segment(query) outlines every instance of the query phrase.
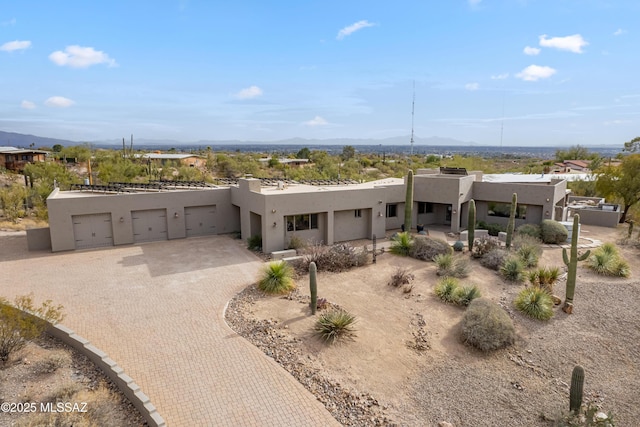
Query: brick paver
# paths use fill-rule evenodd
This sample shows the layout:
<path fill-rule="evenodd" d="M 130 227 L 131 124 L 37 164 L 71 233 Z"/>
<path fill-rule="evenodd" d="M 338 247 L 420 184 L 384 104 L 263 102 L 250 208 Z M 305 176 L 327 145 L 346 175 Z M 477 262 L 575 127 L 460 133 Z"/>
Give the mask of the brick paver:
<path fill-rule="evenodd" d="M 225 304 L 241 289 L 255 280 L 261 262 L 243 247 L 242 242 L 225 236 L 203 237 L 89 251 L 52 254 L 47 252 L 27 252 L 25 234 L 6 233 L 0 237 L 0 295 L 8 298 L 33 292 L 37 300 L 49 299 L 64 305 L 67 316 L 63 323 L 104 351 L 126 371 L 149 397 L 169 426 L 322 426 L 339 425 L 313 396 L 280 366 L 227 327 L 223 319 Z"/>

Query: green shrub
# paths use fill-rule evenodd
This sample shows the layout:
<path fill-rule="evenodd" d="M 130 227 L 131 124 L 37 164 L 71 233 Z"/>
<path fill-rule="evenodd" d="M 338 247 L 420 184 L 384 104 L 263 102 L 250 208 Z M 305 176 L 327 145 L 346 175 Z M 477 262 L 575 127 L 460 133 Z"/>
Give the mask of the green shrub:
<path fill-rule="evenodd" d="M 402 285 L 408 284 L 416 277 L 405 268 L 398 267 L 387 284 L 394 287 L 398 287 Z"/>
<path fill-rule="evenodd" d="M 340 272 L 345 271 L 354 267 L 366 265 L 369 261 L 370 255 L 365 251 L 357 250 L 348 244 L 338 244 L 331 246 L 327 246 L 320 244 L 313 244 L 301 250 L 302 258 L 294 264 L 296 271 L 300 274 L 306 274 L 309 270 L 309 264 L 314 261 L 318 271 Z"/>
<path fill-rule="evenodd" d="M 434 256 L 433 260 L 436 264 L 437 268 L 437 274 L 439 275 L 448 276 L 447 272 L 451 271 L 454 263 L 454 258 L 453 254 L 449 253 L 445 254 L 439 254 Z"/>
<path fill-rule="evenodd" d="M 464 249 L 464 243 L 461 241 L 459 240 L 455 242 L 452 247 L 455 252 L 462 252 Z"/>
<path fill-rule="evenodd" d="M 541 229 L 542 239 L 543 243 L 548 244 L 557 244 L 566 242 L 568 237 L 568 232 L 565 226 L 556 221 L 552 220 L 543 220 L 541 224 Z"/>
<path fill-rule="evenodd" d="M 402 233 L 397 233 L 392 237 L 391 247 L 390 245 L 389 251 L 394 254 L 402 256 L 408 256 L 411 250 L 413 244 L 413 240 L 408 232 L 400 232 Z"/>
<path fill-rule="evenodd" d="M 481 258 L 480 259 L 480 263 L 485 267 L 494 270 L 498 271 L 504 263 L 505 259 L 509 256 L 509 252 L 503 249 L 499 248 L 494 248 Z"/>
<path fill-rule="evenodd" d="M 533 267 L 537 266 L 539 259 L 543 252 L 540 239 L 526 235 L 518 235 L 513 239 L 512 245 L 519 257 L 527 268 Z"/>
<path fill-rule="evenodd" d="M 289 242 L 288 249 L 294 249 L 296 250 L 305 248 L 308 244 L 302 239 L 296 235 L 292 235 L 290 238 Z"/>
<path fill-rule="evenodd" d="M 444 277 L 438 281 L 434 289 L 435 294 L 443 301 L 449 303 L 456 303 L 456 294 L 458 287 L 458 279 L 451 277 Z"/>
<path fill-rule="evenodd" d="M 469 276 L 470 270 L 470 264 L 468 258 L 464 257 L 454 257 L 453 254 L 438 254 L 433 259 L 437 266 L 437 275 L 442 276 L 447 276 L 460 278 Z"/>
<path fill-rule="evenodd" d="M 588 259 L 587 266 L 593 270 L 598 274 L 607 276 L 628 277 L 630 276 L 631 272 L 628 262 L 623 258 L 615 244 L 610 243 L 606 243 L 594 250 Z"/>
<path fill-rule="evenodd" d="M 462 323 L 462 337 L 464 342 L 486 352 L 506 347 L 514 343 L 516 335 L 515 328 L 511 319 L 507 313 L 497 304 L 487 299 L 481 298 L 477 298 L 470 303 L 463 316 Z"/>
<path fill-rule="evenodd" d="M 14 352 L 21 350 L 30 341 L 40 337 L 47 327 L 48 323 L 57 323 L 62 321 L 64 317 L 62 305 L 54 306 L 51 300 L 44 301 L 39 307 L 34 304 L 32 295 L 17 296 L 13 304 L 9 303 L 5 298 L 0 297 L 0 364 L 6 363 Z"/>
<path fill-rule="evenodd" d="M 536 224 L 523 224 L 516 229 L 516 236 L 529 236 L 539 240 L 543 239 L 542 238 L 542 231 L 540 225 Z"/>
<path fill-rule="evenodd" d="M 476 225 L 476 229 L 482 229 L 487 230 L 489 235 L 495 237 L 499 235 L 499 232 L 505 232 L 506 230 L 506 226 L 504 225 L 499 224 L 495 223 L 487 223 L 483 221 L 479 221 L 477 227 Z"/>
<path fill-rule="evenodd" d="M 282 261 L 268 263 L 263 269 L 261 277 L 258 283 L 258 288 L 264 292 L 270 294 L 280 294 L 289 292 L 296 288 L 293 279 L 293 269 L 289 264 L 283 261 Z"/>
<path fill-rule="evenodd" d="M 339 339 L 351 338 L 355 336 L 355 332 L 354 325 L 356 321 L 356 318 L 345 310 L 340 308 L 335 308 L 325 312 L 319 316 L 314 328 L 315 332 L 323 339 L 328 342 L 332 343 Z"/>
<path fill-rule="evenodd" d="M 537 287 L 529 287 L 522 290 L 515 299 L 515 305 L 517 309 L 530 317 L 540 320 L 549 320 L 553 315 L 553 300 L 548 292 L 541 288 Z"/>
<path fill-rule="evenodd" d="M 437 254 L 447 254 L 452 252 L 453 250 L 447 242 L 441 239 L 437 239 L 426 236 L 418 236 L 413 240 L 413 244 L 409 252 L 410 257 L 426 261 L 431 261 Z"/>
<path fill-rule="evenodd" d="M 468 286 L 458 287 L 454 292 L 454 302 L 459 305 L 467 306 L 475 299 L 481 297 L 480 290 L 474 285 L 472 286 Z"/>
<path fill-rule="evenodd" d="M 475 241 L 472 252 L 472 256 L 475 258 L 481 258 L 494 249 L 500 247 L 500 243 L 499 240 L 493 237 L 489 237 L 483 236 Z"/>
<path fill-rule="evenodd" d="M 502 276 L 506 279 L 510 281 L 517 282 L 521 282 L 524 278 L 524 266 L 522 262 L 519 258 L 512 257 L 508 257 L 500 268 L 500 272 Z"/>
<path fill-rule="evenodd" d="M 528 277 L 530 284 L 535 287 L 540 288 L 546 292 L 551 295 L 553 294 L 553 288 L 560 274 L 560 269 L 557 267 L 542 267 L 529 272 Z"/>
<path fill-rule="evenodd" d="M 517 254 L 519 258 L 522 262 L 525 268 L 537 267 L 539 261 L 539 257 L 535 248 L 530 246 L 524 246 L 517 250 Z"/>
<path fill-rule="evenodd" d="M 247 245 L 249 250 L 257 251 L 261 251 L 262 249 L 262 236 L 260 235 L 256 235 L 249 237 L 247 240 Z"/>

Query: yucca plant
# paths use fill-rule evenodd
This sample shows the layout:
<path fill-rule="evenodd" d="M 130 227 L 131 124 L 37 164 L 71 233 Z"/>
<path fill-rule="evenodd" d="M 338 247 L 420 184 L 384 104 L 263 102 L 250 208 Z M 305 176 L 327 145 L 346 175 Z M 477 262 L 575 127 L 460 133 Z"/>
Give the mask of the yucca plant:
<path fill-rule="evenodd" d="M 613 267 L 614 276 L 623 277 L 628 277 L 632 274 L 631 273 L 630 267 L 627 261 L 619 257 L 616 261 L 614 268 Z"/>
<path fill-rule="evenodd" d="M 436 263 L 437 269 L 437 274 L 441 276 L 451 276 L 451 272 L 453 269 L 454 263 L 454 259 L 453 254 L 448 253 L 446 254 L 439 254 L 433 257 L 433 261 Z"/>
<path fill-rule="evenodd" d="M 587 261 L 587 266 L 597 273 L 603 275 L 613 275 L 613 273 L 617 259 L 616 255 L 609 252 L 594 251 Z"/>
<path fill-rule="evenodd" d="M 618 249 L 615 244 L 608 242 L 603 244 L 595 251 L 597 251 L 609 254 L 616 256 L 620 255 Z"/>
<path fill-rule="evenodd" d="M 357 318 L 345 310 L 340 308 L 335 308 L 321 314 L 314 327 L 315 332 L 323 339 L 329 343 L 334 343 L 337 339 L 351 338 L 355 336 L 355 332 L 354 325 Z"/>
<path fill-rule="evenodd" d="M 272 262 L 265 266 L 262 271 L 261 277 L 258 283 L 258 288 L 266 293 L 273 294 L 280 294 L 289 292 L 296 288 L 293 278 L 293 270 L 290 265 L 283 261 L 278 262 Z"/>
<path fill-rule="evenodd" d="M 517 282 L 521 282 L 524 277 L 524 266 L 522 262 L 519 258 L 509 257 L 504 262 L 500 269 L 501 275 L 506 279 L 510 281 Z"/>
<path fill-rule="evenodd" d="M 560 274 L 560 269 L 557 267 L 544 267 L 533 270 L 528 273 L 528 277 L 529 281 L 532 286 L 541 288 L 551 295 L 553 294 L 553 289 L 554 285 L 557 281 Z"/>
<path fill-rule="evenodd" d="M 453 297 L 456 304 L 464 306 L 468 306 L 474 299 L 481 297 L 480 290 L 474 285 L 472 286 L 467 286 L 459 287 L 455 289 Z"/>
<path fill-rule="evenodd" d="M 401 232 L 403 233 L 398 233 L 392 238 L 392 242 L 389 251 L 394 254 L 404 256 L 408 256 L 410 252 L 413 242 L 409 232 Z"/>
<path fill-rule="evenodd" d="M 530 287 L 522 290 L 515 299 L 515 305 L 518 310 L 531 317 L 540 320 L 549 320 L 553 315 L 553 300 L 549 294 L 543 289 L 536 287 Z"/>
<path fill-rule="evenodd" d="M 434 291 L 437 296 L 444 301 L 448 303 L 456 303 L 456 293 L 458 286 L 458 279 L 451 277 L 444 277 L 435 285 Z"/>

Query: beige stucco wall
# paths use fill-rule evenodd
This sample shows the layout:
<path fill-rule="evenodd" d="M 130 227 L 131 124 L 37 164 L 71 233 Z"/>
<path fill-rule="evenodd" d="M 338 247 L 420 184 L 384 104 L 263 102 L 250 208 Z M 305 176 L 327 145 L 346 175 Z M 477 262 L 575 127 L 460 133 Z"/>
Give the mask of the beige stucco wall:
<path fill-rule="evenodd" d="M 216 233 L 227 233 L 239 230 L 240 226 L 239 216 L 231 203 L 231 193 L 228 187 L 197 190 L 174 190 L 162 192 L 109 194 L 82 192 L 61 192 L 56 188 L 47 198 L 52 251 L 74 250 L 75 245 L 72 216 L 81 215 L 107 213 L 111 213 L 114 246 L 134 243 L 131 211 L 158 209 L 167 209 L 167 239 L 186 238 L 186 228 L 184 211 L 185 207 L 196 206 L 216 205 Z"/>
<path fill-rule="evenodd" d="M 414 200 L 416 204 L 414 207 L 414 220 L 428 221 L 423 224 L 436 223 L 443 223 L 446 213 L 447 205 L 451 205 L 452 214 L 451 217 L 451 230 L 455 232 L 459 231 L 462 217 L 462 208 L 465 202 L 471 199 L 472 192 L 476 177 L 475 175 L 462 176 L 458 175 L 434 174 L 429 174 L 425 175 L 416 175 L 414 179 Z M 417 202 L 428 202 L 437 204 L 434 208 L 434 214 L 417 217 Z"/>

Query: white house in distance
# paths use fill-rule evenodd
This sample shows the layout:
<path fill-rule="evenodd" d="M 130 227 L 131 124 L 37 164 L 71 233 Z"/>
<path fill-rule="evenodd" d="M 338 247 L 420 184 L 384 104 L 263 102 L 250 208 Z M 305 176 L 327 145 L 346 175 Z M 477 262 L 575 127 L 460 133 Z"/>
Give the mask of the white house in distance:
<path fill-rule="evenodd" d="M 136 184 L 69 191 L 54 190 L 48 198 L 49 228 L 31 231 L 28 235 L 30 248 L 49 248 L 53 251 L 60 251 L 122 245 L 195 236 L 240 232 L 243 239 L 257 235 L 262 237 L 263 251 L 267 253 L 287 248 L 292 236 L 328 244 L 385 235 L 386 231 L 400 228 L 404 218 L 406 179 L 392 178 L 363 183 L 329 184 L 312 185 L 288 182 L 269 185 L 258 179 L 247 178 L 225 186 L 209 185 L 196 186 L 164 183 L 152 185 Z M 414 177 L 413 225 L 448 225 L 453 233 L 467 228 L 468 206 L 470 199 L 475 199 L 478 221 L 507 224 L 512 194 L 517 192 L 519 205 L 516 226 L 526 223 L 539 223 L 544 219 L 566 220 L 567 185 L 565 179 L 536 175 L 532 183 L 520 175 L 511 182 L 490 182 L 483 180 L 483 172 L 468 172 L 464 169 L 442 168 L 438 170 L 419 169 Z"/>

